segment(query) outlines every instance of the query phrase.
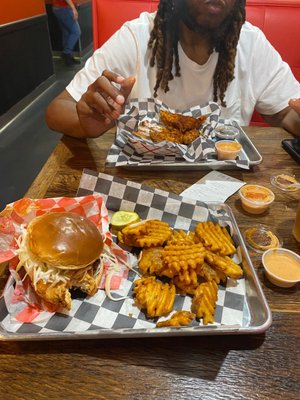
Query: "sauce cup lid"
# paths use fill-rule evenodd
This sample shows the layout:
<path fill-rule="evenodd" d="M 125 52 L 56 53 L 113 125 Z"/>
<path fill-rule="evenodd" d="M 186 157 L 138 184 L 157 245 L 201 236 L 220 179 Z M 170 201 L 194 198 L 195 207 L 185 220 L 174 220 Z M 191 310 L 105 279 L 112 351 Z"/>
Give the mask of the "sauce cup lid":
<path fill-rule="evenodd" d="M 222 139 L 233 139 L 237 137 L 238 136 L 240 132 L 238 128 L 230 125 L 225 125 L 221 127 L 216 129 L 216 136 Z"/>
<path fill-rule="evenodd" d="M 299 184 L 299 183 L 296 178 L 295 175 L 282 173 L 283 174 L 275 174 L 270 177 L 270 181 L 272 185 L 278 188 L 283 191 L 290 192 L 294 192 L 299 190 L 300 189 L 300 185 L 298 186 L 294 186 L 295 184 Z"/>
<path fill-rule="evenodd" d="M 275 231 L 275 233 L 264 224 L 258 224 L 254 226 L 246 229 L 243 233 L 244 239 L 247 247 L 257 253 L 263 254 L 266 250 L 274 248 L 279 248 L 283 246 L 283 242 L 280 236 Z"/>

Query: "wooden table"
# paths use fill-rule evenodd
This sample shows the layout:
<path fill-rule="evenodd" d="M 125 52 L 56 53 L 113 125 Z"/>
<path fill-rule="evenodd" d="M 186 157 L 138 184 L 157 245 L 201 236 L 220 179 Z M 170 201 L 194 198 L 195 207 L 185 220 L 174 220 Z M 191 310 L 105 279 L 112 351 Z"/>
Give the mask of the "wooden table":
<path fill-rule="evenodd" d="M 0 395 L 1 399 L 105 399 L 258 399 L 262 400 L 277 399 L 299 399 L 300 387 L 300 286 L 289 289 L 281 289 L 274 286 L 265 279 L 258 258 L 253 259 L 263 290 L 273 313 L 273 323 L 265 334 L 257 335 L 183 337 L 165 338 L 30 342 L 0 342 L 0 364 L 1 376 Z M 140 182 L 178 194 L 205 175 L 208 171 L 144 172 L 105 168 L 106 154 L 114 138 L 114 132 L 109 132 L 97 140 L 81 140 L 65 137 L 61 141 L 28 191 L 27 196 L 35 198 L 75 195 L 83 167 Z M 300 177 L 300 167 L 281 147 L 281 140 L 291 136 L 280 128 L 266 128 L 250 127 L 245 130 L 263 157 L 263 162 L 251 170 L 225 171 L 225 173 L 249 183 L 259 183 L 272 188 L 276 197 L 275 202 L 267 213 L 261 216 L 251 216 L 242 210 L 236 193 L 227 202 L 231 207 L 241 230 L 256 223 L 265 223 L 272 229 L 277 229 L 284 242 L 284 246 L 299 253 L 300 246 L 292 237 L 292 226 L 300 196 L 300 192 L 286 194 L 270 185 L 270 174 L 286 172 Z"/>

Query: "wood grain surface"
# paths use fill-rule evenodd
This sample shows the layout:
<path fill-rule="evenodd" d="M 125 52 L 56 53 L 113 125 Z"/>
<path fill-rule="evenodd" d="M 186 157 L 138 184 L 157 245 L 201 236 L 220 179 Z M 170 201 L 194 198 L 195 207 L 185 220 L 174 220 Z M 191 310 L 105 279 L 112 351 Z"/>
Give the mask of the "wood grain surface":
<path fill-rule="evenodd" d="M 252 260 L 273 315 L 273 323 L 265 333 L 260 335 L 242 335 L 130 339 L 15 342 L 0 342 L 0 370 L 1 374 L 0 399 L 82 399 L 86 400 L 103 399 L 229 399 L 257 399 L 261 400 L 278 399 L 299 399 L 300 387 L 300 294 L 299 285 L 289 289 L 280 289 L 271 284 L 265 277 L 262 269 L 260 257 L 251 253 Z M 64 137 L 60 142 L 27 192 L 27 197 L 37 198 L 63 196 L 75 196 L 83 167 L 139 182 L 178 194 L 204 176 L 208 171 L 145 171 L 105 168 L 105 159 L 114 137 L 114 132 L 110 131 L 99 139 L 83 140 Z M 292 236 L 292 227 L 300 197 L 300 192 L 285 193 L 270 185 L 270 176 L 274 173 L 290 173 L 300 177 L 300 166 L 281 148 L 281 140 L 291 135 L 279 128 L 246 127 L 246 132 L 263 157 L 263 162 L 249 171 L 239 170 L 223 171 L 229 175 L 250 183 L 256 183 L 270 187 L 275 193 L 275 202 L 265 214 L 254 216 L 243 211 L 236 193 L 225 202 L 231 207 L 241 231 L 257 223 L 263 223 L 276 230 L 282 238 L 285 247 L 300 253 L 300 246 Z"/>

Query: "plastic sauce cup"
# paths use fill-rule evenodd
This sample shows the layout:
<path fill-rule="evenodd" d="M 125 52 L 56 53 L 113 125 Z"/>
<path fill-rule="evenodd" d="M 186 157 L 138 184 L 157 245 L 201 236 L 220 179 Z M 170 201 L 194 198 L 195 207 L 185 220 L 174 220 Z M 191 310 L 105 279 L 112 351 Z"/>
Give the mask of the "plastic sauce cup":
<path fill-rule="evenodd" d="M 233 126 L 232 126 L 226 125 L 228 126 L 223 126 L 223 127 L 216 130 L 216 135 L 218 138 L 225 139 L 233 140 L 239 136 L 239 129 Z"/>
<path fill-rule="evenodd" d="M 217 152 L 217 156 L 218 160 L 235 160 L 242 148 L 242 146 L 239 142 L 230 140 L 221 140 L 215 143 Z"/>
<path fill-rule="evenodd" d="M 300 280 L 300 256 L 294 252 L 287 249 L 282 248 L 278 249 L 270 249 L 265 252 L 262 257 L 262 261 L 264 268 L 265 274 L 270 281 L 274 284 L 280 287 L 291 287 L 297 284 Z"/>
<path fill-rule="evenodd" d="M 239 194 L 241 201 L 242 206 L 244 210 L 251 214 L 260 214 L 264 212 L 269 208 L 270 204 L 274 201 L 275 197 L 274 193 L 269 189 L 263 186 L 253 184 L 246 184 L 239 190 Z"/>

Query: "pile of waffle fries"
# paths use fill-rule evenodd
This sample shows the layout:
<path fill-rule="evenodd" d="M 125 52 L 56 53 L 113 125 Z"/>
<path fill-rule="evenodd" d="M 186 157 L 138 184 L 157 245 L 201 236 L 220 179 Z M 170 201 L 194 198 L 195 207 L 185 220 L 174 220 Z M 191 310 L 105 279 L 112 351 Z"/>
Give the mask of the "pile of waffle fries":
<path fill-rule="evenodd" d="M 226 281 L 227 277 L 234 279 L 242 278 L 243 272 L 240 266 L 231 258 L 236 252 L 236 248 L 232 239 L 226 228 L 212 222 L 199 222 L 193 232 L 187 233 L 181 230 L 173 230 L 167 223 L 157 220 L 146 220 L 126 227 L 117 234 L 119 242 L 128 245 L 142 248 L 139 263 L 139 270 L 142 277 L 135 282 L 134 292 L 136 305 L 146 312 L 147 317 L 153 318 L 167 315 L 172 311 L 176 293 L 192 296 L 192 303 L 190 312 L 184 311 L 179 311 L 172 315 L 169 320 L 161 322 L 156 326 L 179 326 L 188 325 L 194 318 L 203 319 L 203 324 L 213 323 L 216 303 L 218 298 L 218 283 Z"/>

